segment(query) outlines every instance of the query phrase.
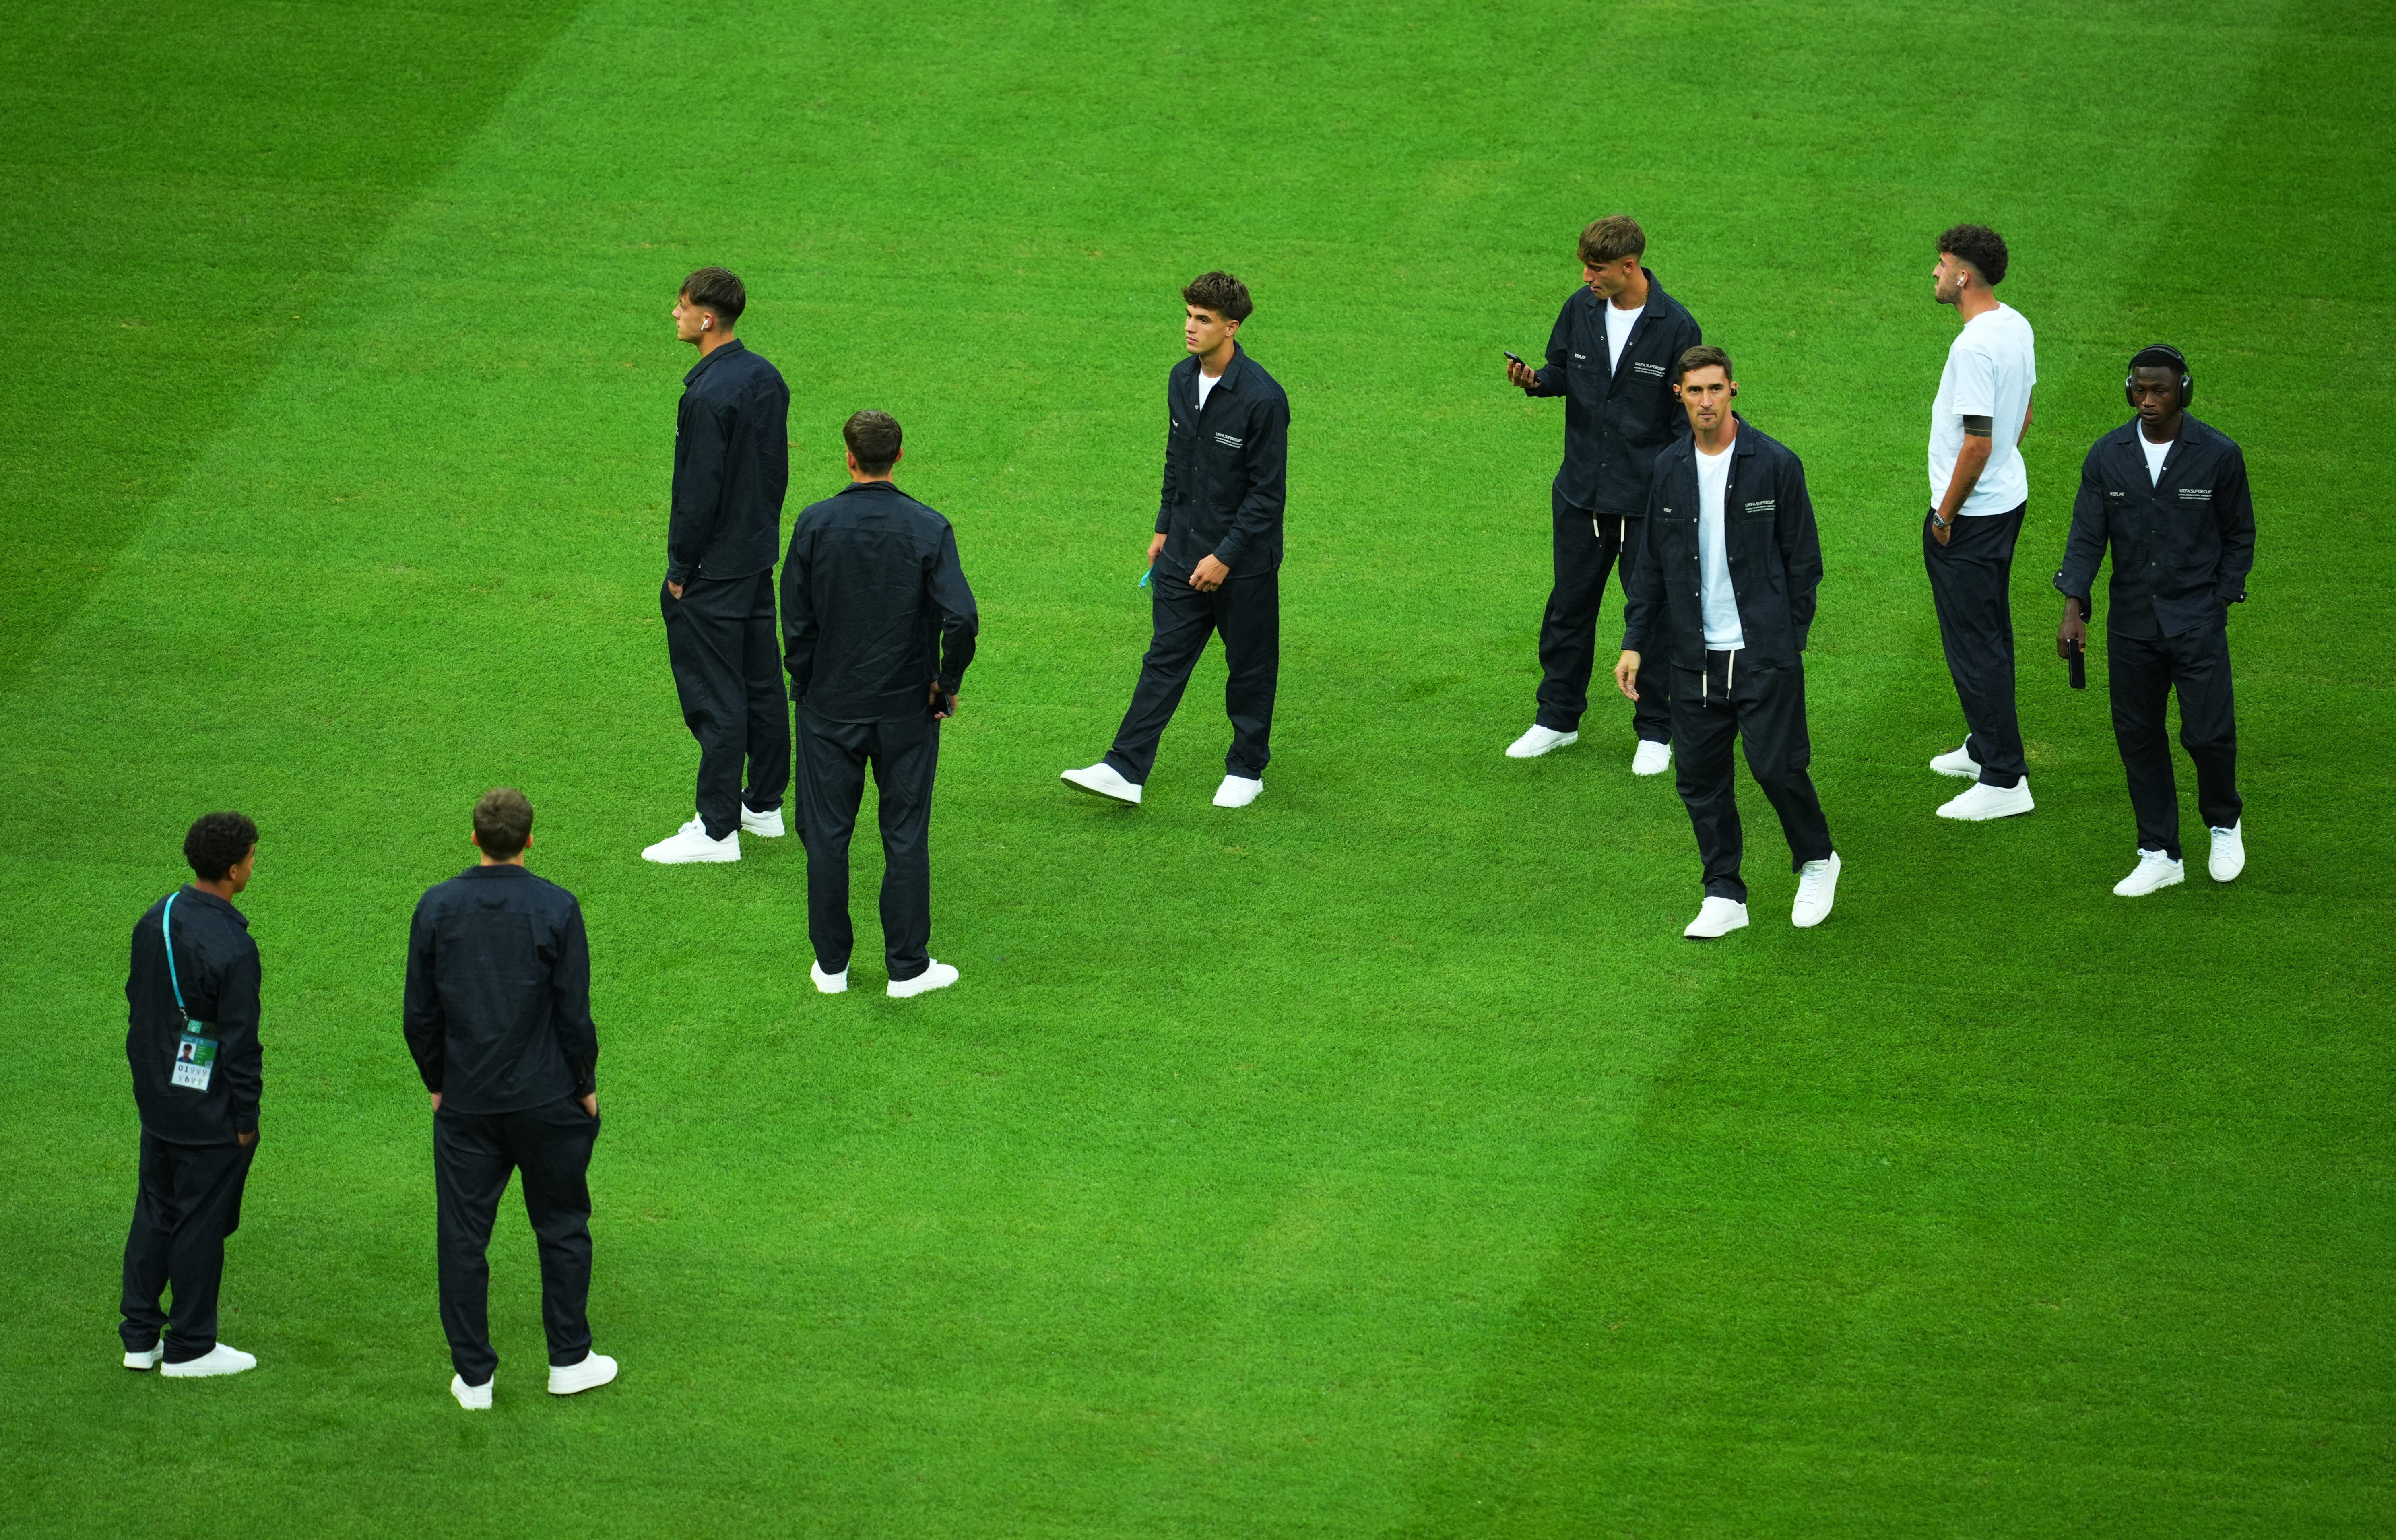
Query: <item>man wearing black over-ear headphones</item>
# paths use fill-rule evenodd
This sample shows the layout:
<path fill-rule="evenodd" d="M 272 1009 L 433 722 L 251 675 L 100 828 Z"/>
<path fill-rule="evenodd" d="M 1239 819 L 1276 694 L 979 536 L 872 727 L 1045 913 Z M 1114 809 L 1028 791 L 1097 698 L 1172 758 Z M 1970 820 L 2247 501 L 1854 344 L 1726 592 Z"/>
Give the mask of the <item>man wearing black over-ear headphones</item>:
<path fill-rule="evenodd" d="M 2183 743 L 2197 771 L 2199 808 L 2211 834 L 2210 873 L 2226 883 L 2243 869 L 2243 802 L 2236 789 L 2234 703 L 2225 622 L 2229 604 L 2243 602 L 2256 543 L 2251 493 L 2242 453 L 2235 442 L 2187 414 L 2194 385 L 2183 354 L 2160 343 L 2135 354 L 2123 388 L 2136 418 L 2099 439 L 2085 458 L 2064 561 L 2054 584 L 2066 596 L 2057 650 L 2067 658 L 2085 644 L 2095 572 L 2112 551 L 2106 658 L 2113 722 L 2137 824 L 2139 864 L 2113 888 L 2118 896 L 2141 896 L 2183 881 L 2178 804 L 2165 727 L 2169 696 L 2177 689 Z"/>

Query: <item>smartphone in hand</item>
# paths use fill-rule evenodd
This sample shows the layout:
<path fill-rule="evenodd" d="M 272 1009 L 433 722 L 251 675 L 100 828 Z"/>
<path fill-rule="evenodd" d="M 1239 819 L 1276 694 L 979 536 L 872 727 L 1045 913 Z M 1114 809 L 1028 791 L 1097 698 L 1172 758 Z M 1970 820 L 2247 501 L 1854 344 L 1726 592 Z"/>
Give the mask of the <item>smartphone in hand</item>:
<path fill-rule="evenodd" d="M 2083 691 L 2086 687 L 2086 674 L 2084 644 L 2076 641 L 2072 644 L 2069 658 L 2069 684 L 2071 689 Z"/>

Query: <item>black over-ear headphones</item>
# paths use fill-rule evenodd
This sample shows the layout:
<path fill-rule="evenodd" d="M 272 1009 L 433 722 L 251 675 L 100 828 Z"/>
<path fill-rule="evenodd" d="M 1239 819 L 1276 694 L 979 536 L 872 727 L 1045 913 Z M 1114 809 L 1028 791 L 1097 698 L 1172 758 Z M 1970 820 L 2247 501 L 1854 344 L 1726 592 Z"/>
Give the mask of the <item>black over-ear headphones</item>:
<path fill-rule="evenodd" d="M 2141 350 L 2134 357 L 2131 374 L 2125 375 L 2123 387 L 2126 400 L 2136 409 L 2135 380 L 2136 358 L 2148 352 L 2165 352 L 2180 370 L 2178 385 L 2178 409 L 2185 411 L 2192 401 L 2193 383 L 2185 356 L 2172 345 L 2157 343 Z"/>

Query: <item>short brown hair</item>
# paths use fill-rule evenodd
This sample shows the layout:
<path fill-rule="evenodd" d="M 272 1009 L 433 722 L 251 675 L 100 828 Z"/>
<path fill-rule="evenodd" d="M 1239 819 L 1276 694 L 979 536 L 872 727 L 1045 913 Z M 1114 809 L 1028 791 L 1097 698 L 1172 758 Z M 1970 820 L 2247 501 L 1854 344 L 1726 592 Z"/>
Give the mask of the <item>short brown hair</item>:
<path fill-rule="evenodd" d="M 1247 285 L 1228 272 L 1215 271 L 1199 275 L 1184 287 L 1182 297 L 1187 304 L 1209 311 L 1227 320 L 1244 322 L 1254 311 Z"/>
<path fill-rule="evenodd" d="M 1643 256 L 1645 248 L 1644 231 L 1635 220 L 1625 215 L 1612 215 L 1592 222 L 1580 234 L 1577 252 L 1585 264 L 1601 266 L 1632 257 Z"/>
<path fill-rule="evenodd" d="M 712 311 L 728 329 L 734 325 L 745 308 L 745 286 L 738 276 L 725 268 L 711 266 L 695 271 L 684 282 L 678 293 L 696 308 Z"/>
<path fill-rule="evenodd" d="M 1971 264 L 1991 288 L 2001 283 L 2007 270 L 2009 259 L 2006 246 L 2001 235 L 1987 226 L 1967 224 L 1950 228 L 1938 238 L 1937 249 L 1940 254 L 1951 254 Z"/>
<path fill-rule="evenodd" d="M 864 410 L 852 415 L 844 424 L 843 434 L 847 449 L 857 459 L 859 470 L 872 476 L 886 473 L 899 458 L 904 444 L 900 425 L 888 414 L 876 410 Z"/>
<path fill-rule="evenodd" d="M 529 842 L 535 813 L 526 795 L 517 788 L 502 787 L 486 791 L 473 806 L 473 822 L 476 843 L 485 855 L 498 860 L 508 860 L 522 852 Z"/>
<path fill-rule="evenodd" d="M 1736 378 L 1730 356 L 1723 348 L 1711 345 L 1700 345 L 1685 350 L 1679 359 L 1674 378 L 1676 384 L 1689 373 L 1705 367 L 1717 366 L 1723 369 L 1726 379 L 1735 381 Z"/>

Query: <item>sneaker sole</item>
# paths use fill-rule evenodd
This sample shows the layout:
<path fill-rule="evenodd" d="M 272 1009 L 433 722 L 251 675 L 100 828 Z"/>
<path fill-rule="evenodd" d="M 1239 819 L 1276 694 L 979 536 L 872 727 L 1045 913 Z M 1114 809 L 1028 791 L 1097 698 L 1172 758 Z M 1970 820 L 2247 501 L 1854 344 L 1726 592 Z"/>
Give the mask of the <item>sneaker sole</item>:
<path fill-rule="evenodd" d="M 1986 813 L 1956 813 L 1948 811 L 1945 807 L 1938 808 L 1938 816 L 1952 821 L 1997 821 L 2007 817 L 2024 816 L 2035 810 L 2034 805 Z"/>
<path fill-rule="evenodd" d="M 709 855 L 687 856 L 662 856 L 650 854 L 645 851 L 642 858 L 654 864 L 670 865 L 697 864 L 736 864 L 740 858 L 739 855 Z"/>
<path fill-rule="evenodd" d="M 1115 802 L 1122 805 L 1136 806 L 1140 805 L 1138 799 L 1123 797 L 1113 792 L 1099 790 L 1060 775 L 1060 781 L 1071 789 L 1102 799 Z"/>

